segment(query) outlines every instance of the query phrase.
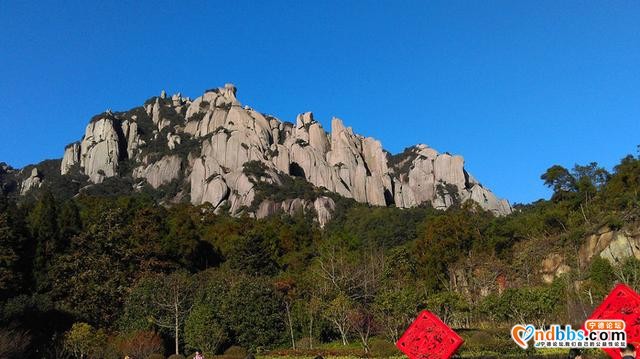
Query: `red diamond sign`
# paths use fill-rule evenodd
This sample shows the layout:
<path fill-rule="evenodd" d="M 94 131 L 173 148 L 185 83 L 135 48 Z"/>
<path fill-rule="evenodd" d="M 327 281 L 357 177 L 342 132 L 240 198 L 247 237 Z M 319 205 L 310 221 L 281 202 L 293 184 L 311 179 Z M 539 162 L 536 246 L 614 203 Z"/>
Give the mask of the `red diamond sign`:
<path fill-rule="evenodd" d="M 436 316 L 430 312 L 425 310 L 420 313 L 415 321 L 408 328 L 396 344 L 397 347 L 411 359 L 448 359 L 453 355 L 463 342 L 463 339 L 459 336 Z"/>
<path fill-rule="evenodd" d="M 640 295 L 629 287 L 623 284 L 618 284 L 604 300 L 599 307 L 596 308 L 589 319 L 614 319 L 623 320 L 626 326 L 625 330 L 627 334 L 627 343 L 640 343 Z M 620 350 L 616 348 L 604 348 L 603 350 L 612 358 L 617 359 L 621 359 Z"/>

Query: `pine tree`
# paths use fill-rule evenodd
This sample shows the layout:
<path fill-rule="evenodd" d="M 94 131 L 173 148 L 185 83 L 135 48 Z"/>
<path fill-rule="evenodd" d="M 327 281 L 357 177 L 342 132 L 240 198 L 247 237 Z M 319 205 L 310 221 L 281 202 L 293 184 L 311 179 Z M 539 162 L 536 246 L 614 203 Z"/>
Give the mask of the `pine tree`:
<path fill-rule="evenodd" d="M 74 200 L 67 200 L 62 206 L 60 210 L 58 222 L 59 233 L 58 240 L 55 244 L 54 249 L 57 252 L 66 249 L 70 242 L 70 238 L 80 233 L 82 229 L 82 223 L 78 207 Z"/>
<path fill-rule="evenodd" d="M 33 275 L 35 280 L 36 288 L 41 289 L 46 281 L 46 272 L 54 252 L 58 236 L 58 219 L 56 202 L 52 194 L 48 191 L 46 191 L 30 213 L 28 220 L 28 226 L 34 242 Z"/>
<path fill-rule="evenodd" d="M 17 270 L 17 264 L 19 259 L 18 250 L 19 243 L 8 222 L 8 215 L 5 213 L 0 213 L 0 298 L 7 298 L 16 290 L 20 281 L 20 276 Z"/>

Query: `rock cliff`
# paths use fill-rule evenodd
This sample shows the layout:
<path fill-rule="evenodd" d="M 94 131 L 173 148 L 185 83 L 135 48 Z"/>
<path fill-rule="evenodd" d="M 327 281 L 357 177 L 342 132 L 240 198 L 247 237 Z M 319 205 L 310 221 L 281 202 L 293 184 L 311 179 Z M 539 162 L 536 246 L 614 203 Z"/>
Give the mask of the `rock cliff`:
<path fill-rule="evenodd" d="M 194 204 L 208 203 L 219 211 L 224 210 L 234 214 L 245 212 L 260 218 L 278 211 L 289 212 L 313 210 L 321 223 L 328 221 L 335 206 L 334 201 L 329 194 L 338 195 L 375 206 L 394 206 L 405 208 L 431 203 L 436 208 L 444 209 L 455 203 L 471 200 L 499 216 L 512 212 L 509 203 L 498 198 L 470 175 L 464 168 L 464 159 L 460 156 L 441 153 L 423 144 L 408 148 L 402 154 L 390 155 L 378 140 L 356 134 L 338 118 L 332 118 L 330 131 L 325 130 L 310 112 L 299 114 L 293 123 L 285 122 L 241 104 L 236 96 L 237 91 L 234 85 L 228 84 L 223 87 L 206 91 L 194 100 L 176 94 L 168 98 L 165 94 L 149 99 L 143 106 L 124 112 L 106 112 L 96 116 L 89 123 L 81 140 L 66 147 L 60 166 L 60 173 L 65 176 L 75 171 L 88 177 L 88 186 L 99 184 L 111 177 L 131 177 L 136 189 L 148 187 L 163 190 L 167 200 L 188 200 Z M 291 179 L 306 181 L 317 194 L 309 198 L 283 198 Z M 22 182 L 21 192 L 40 185 L 42 179 L 36 170 Z M 272 189 L 270 195 L 263 194 L 265 185 Z"/>

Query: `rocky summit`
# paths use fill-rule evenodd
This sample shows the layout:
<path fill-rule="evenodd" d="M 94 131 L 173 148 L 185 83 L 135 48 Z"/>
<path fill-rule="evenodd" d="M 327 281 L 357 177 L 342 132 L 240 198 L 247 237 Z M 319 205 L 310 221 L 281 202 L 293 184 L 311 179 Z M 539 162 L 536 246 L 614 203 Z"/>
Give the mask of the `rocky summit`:
<path fill-rule="evenodd" d="M 168 97 L 165 92 L 146 101 L 144 105 L 125 112 L 107 111 L 94 117 L 89 123 L 81 140 L 66 147 L 59 168 L 62 177 L 73 176 L 80 192 L 111 182 L 132 191 L 153 191 L 165 202 L 189 201 L 196 205 L 208 203 L 217 211 L 227 211 L 234 215 L 245 213 L 260 218 L 280 211 L 289 212 L 312 210 L 321 224 L 329 220 L 337 198 L 348 198 L 375 206 L 394 206 L 406 208 L 429 203 L 436 208 L 445 209 L 454 204 L 471 200 L 497 215 L 504 215 L 513 211 L 508 202 L 498 198 L 465 170 L 462 156 L 441 153 L 423 144 L 407 148 L 402 154 L 390 155 L 376 139 L 359 135 L 337 118 L 332 118 L 330 133 L 308 112 L 298 115 L 294 123 L 286 122 L 243 105 L 236 98 L 236 87 L 229 83 L 223 87 L 205 91 L 203 95 L 193 100 L 178 94 Z M 35 165 L 24 168 L 18 191 L 23 194 L 46 183 L 48 175 Z"/>

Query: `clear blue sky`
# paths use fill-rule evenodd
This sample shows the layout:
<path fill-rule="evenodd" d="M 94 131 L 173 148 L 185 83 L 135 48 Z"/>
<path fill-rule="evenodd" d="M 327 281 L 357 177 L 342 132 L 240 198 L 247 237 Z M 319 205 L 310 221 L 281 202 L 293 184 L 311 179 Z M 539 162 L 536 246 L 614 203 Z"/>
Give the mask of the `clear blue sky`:
<path fill-rule="evenodd" d="M 125 111 L 164 89 L 196 98 L 205 89 L 231 82 L 237 84 L 241 102 L 290 122 L 298 112 L 313 111 L 328 130 L 331 116 L 338 116 L 360 133 L 380 139 L 385 147 L 395 153 L 412 144 L 425 143 L 439 150 L 464 155 L 468 169 L 485 185 L 513 202 L 528 202 L 550 195 L 538 177 L 552 164 L 570 165 L 595 161 L 609 167 L 640 144 L 640 1 L 301 1 L 285 1 L 164 1 L 102 2 L 78 1 L 73 3 L 0 1 L 0 160 L 19 167 L 45 159 L 61 157 L 65 145 L 80 138 L 90 117 L 109 108 Z"/>

